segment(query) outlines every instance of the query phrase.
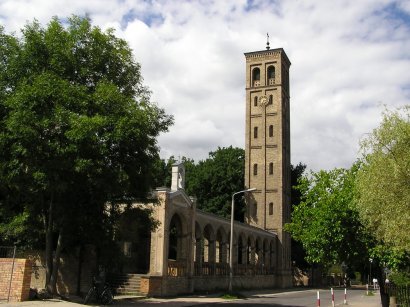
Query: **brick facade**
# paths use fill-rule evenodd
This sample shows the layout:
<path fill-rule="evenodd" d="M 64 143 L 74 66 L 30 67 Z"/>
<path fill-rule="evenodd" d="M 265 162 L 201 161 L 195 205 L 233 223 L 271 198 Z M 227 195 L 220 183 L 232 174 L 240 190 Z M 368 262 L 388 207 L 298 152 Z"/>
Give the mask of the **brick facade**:
<path fill-rule="evenodd" d="M 13 258 L 0 258 L 0 299 L 7 300 L 9 293 L 10 280 L 11 272 L 13 271 L 10 293 L 9 301 L 23 301 L 28 300 L 29 297 L 32 268 L 31 263 L 28 259 L 14 259 L 14 268 L 13 265 Z"/>

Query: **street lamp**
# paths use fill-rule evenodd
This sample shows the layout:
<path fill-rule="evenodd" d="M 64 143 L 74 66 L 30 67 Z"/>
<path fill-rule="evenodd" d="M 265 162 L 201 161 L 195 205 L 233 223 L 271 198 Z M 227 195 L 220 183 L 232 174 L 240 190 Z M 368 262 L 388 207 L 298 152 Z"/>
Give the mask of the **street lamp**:
<path fill-rule="evenodd" d="M 238 194 L 249 192 L 256 190 L 256 188 L 251 188 L 249 189 L 240 191 L 233 194 L 232 193 L 231 213 L 230 235 L 230 241 L 229 260 L 230 273 L 229 278 L 229 292 L 232 292 L 232 288 L 233 270 L 233 235 L 234 215 L 234 196 Z"/>
<path fill-rule="evenodd" d="M 369 278 L 369 283 L 371 286 L 372 282 L 372 278 L 371 274 L 372 276 L 371 272 L 373 259 L 371 258 L 369 258 L 370 263 Z"/>

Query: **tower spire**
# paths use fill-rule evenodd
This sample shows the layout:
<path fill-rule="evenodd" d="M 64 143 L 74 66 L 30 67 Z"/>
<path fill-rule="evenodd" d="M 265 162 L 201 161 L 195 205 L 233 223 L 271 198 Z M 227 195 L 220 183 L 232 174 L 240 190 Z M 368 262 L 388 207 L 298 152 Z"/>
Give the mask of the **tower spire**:
<path fill-rule="evenodd" d="M 267 32 L 267 38 L 266 49 L 269 50 L 270 48 L 270 47 L 269 44 L 270 46 L 269 41 L 269 35 Z"/>

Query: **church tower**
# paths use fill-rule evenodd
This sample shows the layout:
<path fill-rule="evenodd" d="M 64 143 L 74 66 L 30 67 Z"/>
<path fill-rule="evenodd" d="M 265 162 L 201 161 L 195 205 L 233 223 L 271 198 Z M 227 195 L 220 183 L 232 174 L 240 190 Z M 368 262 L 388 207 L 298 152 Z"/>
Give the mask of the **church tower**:
<path fill-rule="evenodd" d="M 254 192 L 248 195 L 245 219 L 247 223 L 278 234 L 277 251 L 277 273 L 283 278 L 279 282 L 281 286 L 290 286 L 290 235 L 283 231 L 283 226 L 290 221 L 290 194 L 291 190 L 290 181 L 290 116 L 289 69 L 291 64 L 286 54 L 282 48 L 270 49 L 268 42 L 266 50 L 245 53 L 246 63 L 246 111 L 245 154 L 245 188 L 257 188 Z"/>

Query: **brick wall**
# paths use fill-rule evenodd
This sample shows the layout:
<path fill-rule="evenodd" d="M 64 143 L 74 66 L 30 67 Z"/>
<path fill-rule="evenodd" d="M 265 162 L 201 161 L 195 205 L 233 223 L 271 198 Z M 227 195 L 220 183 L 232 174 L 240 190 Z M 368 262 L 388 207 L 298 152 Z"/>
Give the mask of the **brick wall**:
<path fill-rule="evenodd" d="M 14 266 L 9 301 L 23 301 L 28 300 L 29 296 L 31 276 L 32 267 L 31 266 L 31 262 L 27 259 L 14 259 Z M 0 299 L 7 300 L 9 291 L 9 285 L 13 260 L 13 259 L 9 258 L 0 258 Z"/>

